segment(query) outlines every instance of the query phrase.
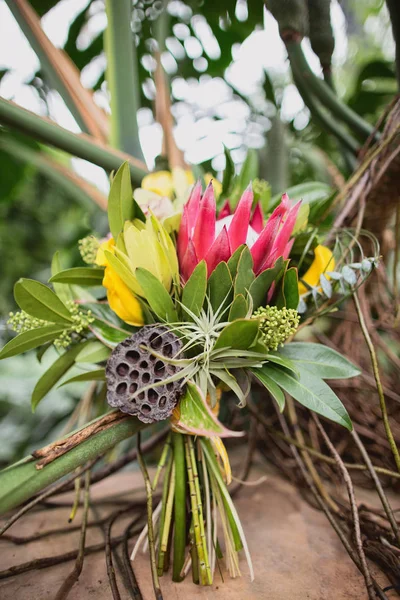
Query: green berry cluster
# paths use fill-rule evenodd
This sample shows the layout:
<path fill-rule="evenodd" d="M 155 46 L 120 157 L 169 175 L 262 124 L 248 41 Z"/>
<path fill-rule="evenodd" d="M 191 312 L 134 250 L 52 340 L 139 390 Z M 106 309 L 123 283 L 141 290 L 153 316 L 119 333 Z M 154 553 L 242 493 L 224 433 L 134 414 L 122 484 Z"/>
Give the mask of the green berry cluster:
<path fill-rule="evenodd" d="M 259 307 L 253 314 L 252 318 L 259 320 L 259 328 L 261 335 L 261 339 L 269 350 L 277 350 L 279 346 L 283 344 L 288 338 L 296 332 L 299 324 L 300 316 L 296 310 L 284 308 L 280 309 L 275 306 Z"/>
<path fill-rule="evenodd" d="M 74 335 L 80 335 L 94 320 L 91 310 L 83 310 L 73 301 L 68 301 L 66 304 L 70 312 L 72 323 L 66 327 L 54 341 L 54 346 L 59 349 L 66 348 L 72 343 Z M 7 323 L 12 329 L 18 333 L 22 333 L 41 327 L 52 325 L 53 323 L 33 317 L 24 311 L 19 311 L 15 313 L 10 313 L 9 318 Z"/>
<path fill-rule="evenodd" d="M 85 263 L 92 265 L 96 263 L 96 259 L 97 253 L 100 243 L 98 239 L 92 235 L 90 235 L 78 241 L 79 249 L 82 258 Z"/>

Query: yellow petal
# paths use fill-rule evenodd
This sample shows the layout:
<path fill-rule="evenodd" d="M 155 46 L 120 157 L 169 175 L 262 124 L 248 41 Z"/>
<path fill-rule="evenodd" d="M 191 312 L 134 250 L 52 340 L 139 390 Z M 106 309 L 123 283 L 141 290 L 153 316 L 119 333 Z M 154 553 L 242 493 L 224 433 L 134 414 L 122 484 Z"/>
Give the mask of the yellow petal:
<path fill-rule="evenodd" d="M 225 446 L 222 441 L 220 437 L 211 437 L 211 442 L 215 449 L 218 455 L 221 460 L 226 483 L 228 486 L 232 480 L 232 475 L 230 463 L 228 455 Z"/>
<path fill-rule="evenodd" d="M 143 313 L 139 302 L 129 289 L 111 267 L 107 266 L 105 270 L 103 281 L 103 285 L 107 290 L 107 296 L 110 307 L 124 322 L 134 326 L 140 326 L 144 324 Z"/>
<path fill-rule="evenodd" d="M 172 198 L 174 194 L 174 188 L 172 174 L 168 171 L 156 171 L 145 176 L 141 183 L 141 188 L 155 193 L 161 196 L 165 196 L 169 198 Z"/>
<path fill-rule="evenodd" d="M 111 237 L 101 243 L 98 249 L 96 257 L 96 264 L 100 266 L 107 266 L 108 263 L 105 255 L 104 252 L 106 250 L 112 253 L 114 253 L 115 247 L 115 243 L 114 239 Z"/>
<path fill-rule="evenodd" d="M 331 250 L 327 247 L 319 244 L 314 251 L 314 259 L 311 265 L 301 279 L 310 286 L 314 287 L 319 284 L 321 274 L 328 270 L 334 270 L 335 266 L 335 261 Z M 306 286 L 299 280 L 299 293 L 303 294 L 307 292 Z M 327 277 L 329 279 L 328 274 Z"/>

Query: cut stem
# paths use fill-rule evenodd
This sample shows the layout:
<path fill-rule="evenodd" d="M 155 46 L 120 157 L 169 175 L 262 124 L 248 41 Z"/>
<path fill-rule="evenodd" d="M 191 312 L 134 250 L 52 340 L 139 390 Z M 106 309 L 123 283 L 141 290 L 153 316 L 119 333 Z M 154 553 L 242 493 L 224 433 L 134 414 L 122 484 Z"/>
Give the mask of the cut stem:
<path fill-rule="evenodd" d="M 172 577 L 173 581 L 177 582 L 181 581 L 181 573 L 185 560 L 186 534 L 186 471 L 183 435 L 175 432 L 172 432 L 172 440 L 174 456 L 175 472 L 175 492 L 174 515 L 175 530 L 174 531 L 174 543 L 173 572 Z"/>

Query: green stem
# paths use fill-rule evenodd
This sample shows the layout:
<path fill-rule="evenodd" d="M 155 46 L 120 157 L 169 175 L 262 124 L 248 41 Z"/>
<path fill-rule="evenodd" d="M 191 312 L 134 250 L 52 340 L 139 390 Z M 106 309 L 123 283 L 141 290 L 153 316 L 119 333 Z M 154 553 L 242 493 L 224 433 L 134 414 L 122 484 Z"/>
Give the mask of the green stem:
<path fill-rule="evenodd" d="M 304 83 L 310 90 L 326 107 L 330 109 L 335 116 L 344 122 L 355 132 L 365 139 L 369 137 L 373 132 L 373 128 L 356 113 L 345 104 L 339 100 L 325 82 L 317 77 L 311 69 L 304 55 L 300 42 L 289 40 L 286 44 L 290 62 L 293 69 L 304 82 Z"/>
<path fill-rule="evenodd" d="M 138 158 L 143 160 L 143 153 L 140 145 L 137 121 L 137 112 L 140 107 L 140 85 L 137 62 L 136 47 L 131 28 L 132 6 L 131 0 L 106 0 L 106 9 L 108 24 L 105 33 L 105 47 L 107 59 L 107 82 L 111 97 L 111 135 L 112 145 Z"/>
<path fill-rule="evenodd" d="M 380 404 L 381 412 L 387 439 L 394 457 L 397 468 L 400 473 L 400 455 L 391 429 L 382 385 L 379 370 L 378 362 L 376 352 L 365 321 L 356 291 L 353 296 L 355 306 L 361 329 L 369 351 Z"/>
<path fill-rule="evenodd" d="M 157 487 L 158 483 L 161 472 L 167 462 L 167 460 L 169 457 L 169 453 L 171 446 L 171 437 L 169 433 L 166 441 L 158 464 L 156 473 L 153 480 L 152 486 L 153 492 Z"/>
<path fill-rule="evenodd" d="M 0 472 L 0 514 L 3 514 L 17 506 L 62 477 L 95 458 L 102 455 L 121 441 L 135 434 L 147 426 L 133 417 L 116 423 L 108 429 L 102 431 L 86 440 L 40 470 L 36 468 L 36 461 L 29 457 L 7 468 Z"/>
<path fill-rule="evenodd" d="M 146 167 L 142 162 L 126 154 L 94 141 L 88 136 L 84 134 L 77 135 L 63 128 L 52 122 L 18 106 L 12 102 L 0 98 L 0 124 L 7 126 L 14 130 L 25 134 L 37 140 L 95 164 L 103 168 L 107 171 L 117 170 L 123 162 L 128 161 L 132 180 L 135 185 L 140 185 L 141 180 L 147 172 Z"/>
<path fill-rule="evenodd" d="M 150 556 L 150 560 L 153 585 L 156 600 L 162 600 L 162 595 L 159 583 L 156 560 L 153 521 L 153 500 L 152 493 L 153 495 L 152 487 L 147 468 L 141 453 L 140 442 L 141 435 L 139 430 L 137 436 L 137 454 L 138 462 L 142 472 L 145 484 L 147 500 L 148 535 L 148 539 Z"/>
<path fill-rule="evenodd" d="M 174 454 L 175 472 L 175 489 L 174 520 L 175 524 L 174 541 L 173 574 L 172 577 L 173 581 L 177 582 L 181 581 L 181 571 L 184 564 L 186 541 L 186 472 L 183 435 L 175 432 L 172 432 L 172 441 Z"/>
<path fill-rule="evenodd" d="M 170 456 L 168 462 L 165 474 L 162 497 L 162 508 L 160 517 L 159 532 L 159 550 L 157 567 L 158 565 L 158 575 L 162 576 L 164 571 L 165 553 L 167 552 L 170 529 L 172 518 L 172 513 L 175 485 L 175 467 L 172 456 Z"/>

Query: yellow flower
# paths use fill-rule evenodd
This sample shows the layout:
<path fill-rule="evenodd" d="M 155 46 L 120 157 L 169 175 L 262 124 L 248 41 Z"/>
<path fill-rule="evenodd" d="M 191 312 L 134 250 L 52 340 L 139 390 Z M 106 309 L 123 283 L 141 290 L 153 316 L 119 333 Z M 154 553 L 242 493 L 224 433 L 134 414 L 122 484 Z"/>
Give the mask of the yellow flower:
<path fill-rule="evenodd" d="M 105 255 L 105 250 L 114 253 L 115 242 L 113 238 L 111 237 L 102 241 L 98 249 L 96 259 L 96 263 L 98 266 L 102 266 L 106 267 L 108 265 L 108 261 Z"/>
<path fill-rule="evenodd" d="M 301 279 L 310 286 L 315 288 L 319 283 L 321 274 L 325 273 L 326 270 L 334 271 L 335 265 L 335 261 L 331 250 L 327 247 L 319 244 L 314 251 L 314 259 L 311 265 Z M 308 291 L 306 287 L 300 280 L 298 286 L 300 294 L 304 294 Z M 325 277 L 329 279 L 329 275 Z"/>
<path fill-rule="evenodd" d="M 107 290 L 107 295 L 109 306 L 122 320 L 130 325 L 136 326 L 140 326 L 144 324 L 143 313 L 139 301 L 116 273 L 110 266 L 106 266 L 103 281 L 103 285 Z"/>
<path fill-rule="evenodd" d="M 171 172 L 166 170 L 164 171 L 156 171 L 145 176 L 141 183 L 141 188 L 145 190 L 153 192 L 161 196 L 172 198 L 174 194 L 174 189 L 173 180 Z"/>

